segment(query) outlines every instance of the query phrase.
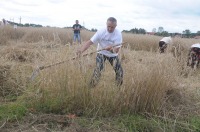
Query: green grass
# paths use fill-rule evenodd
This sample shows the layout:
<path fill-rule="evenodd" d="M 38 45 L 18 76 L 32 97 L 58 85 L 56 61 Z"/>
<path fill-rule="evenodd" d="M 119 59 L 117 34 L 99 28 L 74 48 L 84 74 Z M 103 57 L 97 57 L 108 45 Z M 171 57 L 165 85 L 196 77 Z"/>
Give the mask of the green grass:
<path fill-rule="evenodd" d="M 14 102 L 14 103 L 5 104 L 0 106 L 0 120 L 7 119 L 7 120 L 12 121 L 16 119 L 18 120 L 22 119 L 25 115 L 27 111 L 27 108 L 22 104 Z"/>
<path fill-rule="evenodd" d="M 188 132 L 192 131 L 196 132 L 200 131 L 200 117 L 192 117 L 185 119 L 184 118 L 180 119 L 169 119 L 162 117 L 148 117 L 143 115 L 135 114 L 130 114 L 126 113 L 128 114 L 121 114 L 113 116 L 107 117 L 100 117 L 102 116 L 94 117 L 84 115 L 80 117 L 73 119 L 73 122 L 79 125 L 83 128 L 102 131 L 116 131 L 137 132 L 145 132 L 164 131 L 169 132 L 173 131 L 180 132 L 185 131 L 183 132 Z M 11 122 L 14 121 L 23 119 L 23 118 L 26 114 L 28 112 L 28 108 L 32 108 L 30 104 L 25 103 L 24 104 L 22 100 L 16 100 L 18 101 L 6 104 L 0 106 L 0 121 L 6 119 Z M 37 112 L 48 113 L 52 113 L 51 112 L 56 114 L 60 111 L 62 111 L 63 102 L 62 104 L 59 104 L 60 100 L 53 99 L 49 99 L 49 101 L 46 100 L 43 104 L 36 102 L 36 103 L 35 107 L 33 107 L 36 111 Z M 65 114 L 69 113 L 65 110 Z"/>
<path fill-rule="evenodd" d="M 199 127 L 200 123 L 199 125 L 200 118 L 191 118 L 190 121 L 176 120 L 166 119 L 162 119 L 154 117 L 148 118 L 144 116 L 136 114 L 134 115 L 133 113 L 132 115 L 124 114 L 125 115 L 120 115 L 115 117 L 109 118 L 91 118 L 83 117 L 79 118 L 76 120 L 74 120 L 74 122 L 78 122 L 79 125 L 84 128 L 89 128 L 94 130 L 105 131 L 106 128 L 106 131 L 117 131 L 136 132 L 183 132 L 196 132 L 200 131 Z"/>
<path fill-rule="evenodd" d="M 189 121 L 190 124 L 192 124 L 190 125 L 194 127 L 194 130 L 199 132 L 200 130 L 200 117 L 191 117 Z"/>

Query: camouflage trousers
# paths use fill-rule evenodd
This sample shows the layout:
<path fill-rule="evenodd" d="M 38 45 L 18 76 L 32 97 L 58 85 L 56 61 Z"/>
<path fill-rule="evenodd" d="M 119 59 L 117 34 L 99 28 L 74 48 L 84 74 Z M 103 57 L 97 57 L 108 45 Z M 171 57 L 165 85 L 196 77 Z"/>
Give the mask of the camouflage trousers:
<path fill-rule="evenodd" d="M 196 67 L 194 66 L 199 67 L 200 61 L 200 53 L 198 52 L 193 51 L 191 48 L 188 55 L 187 66 L 191 66 L 191 68 L 192 68 Z"/>
<path fill-rule="evenodd" d="M 114 70 L 116 75 L 116 82 L 117 86 L 121 86 L 123 82 L 123 70 L 120 62 L 118 56 L 114 57 L 108 57 L 104 55 L 100 54 L 97 54 L 96 61 L 96 68 L 94 70 L 92 78 L 90 83 L 90 87 L 95 87 L 98 83 L 100 79 L 102 70 L 104 69 L 105 61 L 106 60 L 108 60 L 113 67 Z"/>
<path fill-rule="evenodd" d="M 160 53 L 164 53 L 166 48 L 167 48 L 167 44 L 163 41 L 160 41 L 159 44 L 159 51 Z"/>

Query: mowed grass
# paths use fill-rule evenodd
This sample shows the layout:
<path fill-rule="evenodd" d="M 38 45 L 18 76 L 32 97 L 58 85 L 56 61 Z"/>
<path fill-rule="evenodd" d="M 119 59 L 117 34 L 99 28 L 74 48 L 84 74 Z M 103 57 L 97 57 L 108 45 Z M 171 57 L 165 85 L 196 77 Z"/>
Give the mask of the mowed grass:
<path fill-rule="evenodd" d="M 115 72 L 107 61 L 100 82 L 95 88 L 90 89 L 88 85 L 95 67 L 95 53 L 89 56 L 72 59 L 71 58 L 76 57 L 75 51 L 81 46 L 77 44 L 72 45 L 72 38 L 73 34 L 71 29 L 50 28 L 19 28 L 15 30 L 10 27 L 5 27 L 0 29 L 0 39 L 5 40 L 0 43 L 0 56 L 1 63 L 0 68 L 0 82 L 1 94 L 0 118 L 3 125 L 5 121 L 18 121 L 31 114 L 41 113 L 46 114 L 53 113 L 59 115 L 75 114 L 76 118 L 72 120 L 83 128 L 87 128 L 87 131 L 122 131 L 198 131 L 200 128 L 199 123 L 199 84 L 200 73 L 199 69 L 194 70 L 186 66 L 187 54 L 189 48 L 191 44 L 198 42 L 198 40 L 192 39 L 174 38 L 174 44 L 170 46 L 165 54 L 158 54 L 158 41 L 162 38 L 157 36 L 127 34 L 123 33 L 124 45 L 120 52 L 120 57 L 124 71 L 124 83 L 120 88 L 115 85 Z M 35 69 L 41 66 L 51 66 L 40 71 L 33 81 L 30 80 L 30 76 Z M 84 30 L 81 33 L 83 42 L 89 39 L 95 33 Z M 94 45 L 83 54 L 91 53 L 96 50 L 96 45 Z M 52 66 L 51 65 L 60 62 L 64 62 L 58 65 Z"/>

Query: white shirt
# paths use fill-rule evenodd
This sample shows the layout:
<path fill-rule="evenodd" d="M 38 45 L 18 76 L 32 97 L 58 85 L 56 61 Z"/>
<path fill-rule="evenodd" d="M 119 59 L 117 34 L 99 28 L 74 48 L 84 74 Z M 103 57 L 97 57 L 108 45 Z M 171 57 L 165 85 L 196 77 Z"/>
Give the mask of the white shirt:
<path fill-rule="evenodd" d="M 166 43 L 167 44 L 173 43 L 172 42 L 172 41 L 171 37 L 165 37 L 160 40 L 161 41 L 162 41 Z"/>
<path fill-rule="evenodd" d="M 198 43 L 194 44 L 191 46 L 191 48 L 196 47 L 196 48 L 200 48 L 200 44 Z"/>
<path fill-rule="evenodd" d="M 103 29 L 97 31 L 94 35 L 90 40 L 95 44 L 98 44 L 98 49 L 96 50 L 100 50 L 107 47 L 107 46 L 111 46 L 111 45 L 113 46 L 121 44 L 119 45 L 121 46 L 115 46 L 117 47 L 121 47 L 122 40 L 122 36 L 121 32 L 117 29 L 116 29 L 111 33 L 110 34 L 107 30 L 107 28 L 103 28 Z M 118 53 L 111 53 L 111 52 L 106 50 L 103 50 L 98 52 L 99 53 L 109 57 L 114 57 L 118 55 Z"/>

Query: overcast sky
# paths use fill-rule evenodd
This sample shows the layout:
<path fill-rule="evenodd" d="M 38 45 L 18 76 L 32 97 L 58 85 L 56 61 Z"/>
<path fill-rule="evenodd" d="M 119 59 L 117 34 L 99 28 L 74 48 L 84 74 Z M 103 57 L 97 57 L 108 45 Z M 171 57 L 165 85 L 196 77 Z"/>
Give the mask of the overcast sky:
<path fill-rule="evenodd" d="M 73 25 L 77 18 L 82 26 L 83 25 L 89 29 L 94 28 L 98 29 L 105 26 L 107 18 L 111 16 L 115 17 L 118 21 L 118 25 L 117 27 L 121 30 L 129 30 L 133 28 L 142 28 L 147 31 L 151 32 L 153 28 L 163 27 L 165 31 L 172 32 L 178 32 L 182 33 L 183 30 L 188 29 L 192 32 L 195 33 L 200 30 L 200 0 L 1 0 L 0 5 L 0 16 L 6 20 L 13 21 L 19 23 L 21 15 L 21 24 L 29 23 L 40 24 L 44 26 L 68 27 Z"/>

